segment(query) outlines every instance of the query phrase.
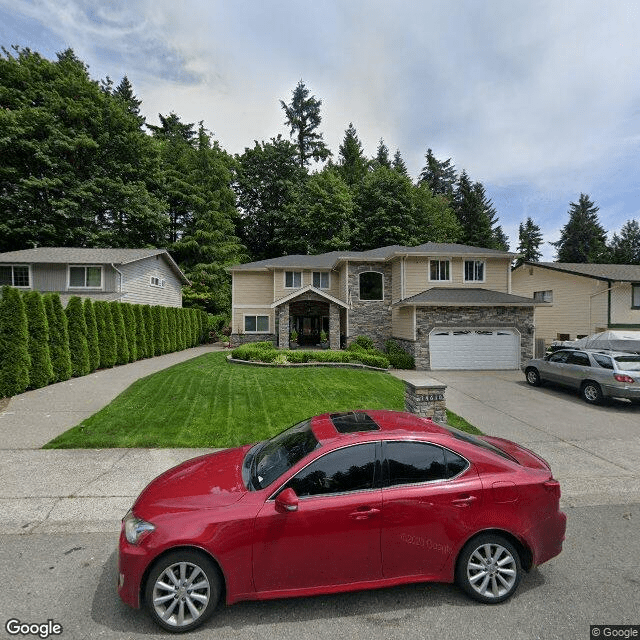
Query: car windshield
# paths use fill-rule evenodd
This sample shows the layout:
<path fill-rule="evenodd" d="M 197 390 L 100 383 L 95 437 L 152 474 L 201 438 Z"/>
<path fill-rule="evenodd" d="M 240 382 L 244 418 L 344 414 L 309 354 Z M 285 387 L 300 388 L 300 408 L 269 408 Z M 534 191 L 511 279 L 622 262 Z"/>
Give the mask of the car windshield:
<path fill-rule="evenodd" d="M 616 356 L 614 359 L 618 365 L 619 369 L 626 371 L 640 371 L 640 355 L 630 355 L 626 356 Z"/>
<path fill-rule="evenodd" d="M 311 429 L 310 419 L 297 424 L 268 440 L 257 444 L 246 454 L 244 466 L 247 472 L 250 487 L 256 490 L 264 489 L 311 452 L 320 446 Z"/>
<path fill-rule="evenodd" d="M 467 433 L 445 424 L 437 423 L 442 427 L 447 430 L 456 438 L 460 440 L 474 445 L 490 451 L 502 457 L 514 462 L 518 461 L 504 451 L 493 445 L 485 441 L 475 437 Z"/>

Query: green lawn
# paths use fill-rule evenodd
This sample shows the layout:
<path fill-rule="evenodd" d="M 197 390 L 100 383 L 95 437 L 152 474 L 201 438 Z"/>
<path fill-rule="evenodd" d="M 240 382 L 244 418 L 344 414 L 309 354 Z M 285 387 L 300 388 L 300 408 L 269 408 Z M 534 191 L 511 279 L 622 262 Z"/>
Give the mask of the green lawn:
<path fill-rule="evenodd" d="M 385 373 L 325 367 L 293 368 L 258 367 L 228 364 L 225 353 L 210 353 L 185 362 L 137 381 L 105 408 L 47 444 L 44 448 L 177 447 L 229 447 L 264 439 L 307 417 L 324 412 L 363 408 L 403 409 L 404 382 Z M 454 422 L 457 417 L 450 413 L 449 420 L 455 427 L 466 428 Z"/>

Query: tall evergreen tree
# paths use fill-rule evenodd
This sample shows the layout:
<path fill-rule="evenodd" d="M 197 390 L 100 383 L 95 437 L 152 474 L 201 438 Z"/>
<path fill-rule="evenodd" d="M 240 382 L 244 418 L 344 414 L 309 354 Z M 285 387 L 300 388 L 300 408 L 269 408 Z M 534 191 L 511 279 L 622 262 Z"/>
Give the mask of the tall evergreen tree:
<path fill-rule="evenodd" d="M 2 289 L 2 297 L 0 301 L 0 398 L 13 396 L 21 393 L 29 387 L 29 374 L 31 363 L 29 351 L 28 321 L 23 300 L 18 290 L 5 285 Z"/>
<path fill-rule="evenodd" d="M 409 176 L 408 170 L 399 149 L 397 149 L 394 155 L 392 163 L 392 168 L 401 174 L 407 177 Z"/>
<path fill-rule="evenodd" d="M 309 97 L 309 90 L 301 79 L 292 94 L 292 99 L 290 104 L 280 101 L 286 116 L 285 124 L 290 128 L 290 135 L 295 141 L 297 147 L 299 164 L 302 168 L 310 163 L 311 159 L 318 161 L 325 161 L 332 154 L 323 141 L 323 135 L 317 131 L 321 121 L 320 109 L 322 102 L 313 96 Z"/>
<path fill-rule="evenodd" d="M 571 263 L 594 263 L 603 262 L 607 260 L 606 232 L 599 222 L 597 214 L 599 208 L 590 199 L 588 195 L 581 193 L 577 203 L 571 202 L 569 208 L 569 220 L 562 229 L 560 239 L 556 242 L 551 243 L 557 250 L 557 261 Z"/>
<path fill-rule="evenodd" d="M 49 341 L 49 330 L 45 307 L 40 293 L 36 291 L 28 291 L 23 296 L 23 300 L 27 317 L 29 340 L 30 367 L 29 374 L 29 388 L 36 389 L 45 386 L 51 382 L 54 374 L 50 356 Z"/>
<path fill-rule="evenodd" d="M 117 347 L 114 320 L 111 310 L 111 303 L 104 301 L 97 301 L 94 306 L 96 313 L 96 319 L 98 328 L 99 342 L 99 350 L 101 359 L 100 364 L 100 368 L 111 368 L 116 364 L 117 358 Z"/>
<path fill-rule="evenodd" d="M 156 351 L 156 339 L 155 318 L 150 305 L 143 305 L 142 311 L 144 320 L 146 339 L 145 347 L 146 357 L 153 357 L 160 354 Z"/>
<path fill-rule="evenodd" d="M 415 243 L 420 244 L 429 242 L 454 243 L 458 242 L 462 236 L 462 228 L 446 197 L 434 195 L 426 182 L 413 188 L 415 235 Z"/>
<path fill-rule="evenodd" d="M 426 163 L 419 176 L 419 185 L 425 181 L 435 195 L 442 195 L 451 198 L 453 194 L 456 184 L 456 172 L 453 164 L 451 158 L 443 161 L 438 160 L 433 154 L 432 150 L 429 148 L 425 157 Z"/>
<path fill-rule="evenodd" d="M 516 251 L 520 254 L 516 261 L 515 266 L 519 266 L 524 262 L 538 262 L 543 255 L 539 248 L 543 241 L 543 239 L 540 227 L 534 223 L 531 217 L 527 217 L 527 220 L 519 225 L 519 244 Z"/>
<path fill-rule="evenodd" d="M 111 310 L 116 340 L 116 364 L 121 365 L 129 362 L 129 349 L 122 310 L 122 304 L 119 302 L 110 302 L 109 306 Z"/>
<path fill-rule="evenodd" d="M 131 303 L 122 303 L 121 307 L 129 354 L 128 362 L 135 362 L 138 358 L 136 320 Z"/>
<path fill-rule="evenodd" d="M 376 168 L 382 166 L 387 168 L 391 168 L 392 164 L 389 155 L 389 150 L 383 139 L 381 138 L 378 145 L 376 155 L 373 160 L 373 164 Z"/>
<path fill-rule="evenodd" d="M 85 321 L 87 326 L 87 342 L 89 357 L 90 371 L 94 371 L 98 369 L 100 365 L 100 357 L 98 331 L 96 318 L 94 304 L 90 298 L 85 298 L 83 305 L 83 309 L 85 317 Z"/>
<path fill-rule="evenodd" d="M 72 371 L 69 343 L 67 319 L 58 293 L 47 293 L 44 297 L 46 311 L 49 331 L 49 343 L 50 355 L 53 368 L 53 375 L 52 382 L 66 381 L 71 377 Z"/>
<path fill-rule="evenodd" d="M 350 122 L 342 142 L 339 148 L 338 161 L 337 169 L 348 186 L 359 185 L 366 175 L 369 169 L 369 162 L 364 155 L 363 148 L 353 124 Z"/>
<path fill-rule="evenodd" d="M 68 322 L 69 344 L 73 377 L 80 377 L 88 374 L 90 370 L 90 365 L 87 338 L 87 327 L 81 298 L 78 296 L 72 296 L 69 301 L 65 310 Z"/>
<path fill-rule="evenodd" d="M 147 333 L 142 305 L 138 304 L 133 305 L 133 312 L 135 317 L 136 335 L 136 339 L 137 359 L 143 359 L 148 357 L 147 348 L 148 341 L 147 338 Z"/>
<path fill-rule="evenodd" d="M 135 96 L 132 85 L 126 74 L 113 92 L 114 96 L 123 102 L 128 113 L 137 119 L 140 126 L 145 125 L 145 117 L 141 115 L 140 108 L 142 101 Z"/>
<path fill-rule="evenodd" d="M 637 220 L 632 220 L 627 221 L 620 230 L 620 234 L 614 233 L 609 248 L 610 262 L 616 264 L 629 264 L 640 265 L 640 225 Z"/>
<path fill-rule="evenodd" d="M 459 176 L 453 196 L 453 207 L 463 231 L 461 242 L 466 245 L 491 248 L 493 244 L 493 237 L 492 220 L 486 209 L 483 200 L 483 194 L 469 178 L 464 169 Z"/>

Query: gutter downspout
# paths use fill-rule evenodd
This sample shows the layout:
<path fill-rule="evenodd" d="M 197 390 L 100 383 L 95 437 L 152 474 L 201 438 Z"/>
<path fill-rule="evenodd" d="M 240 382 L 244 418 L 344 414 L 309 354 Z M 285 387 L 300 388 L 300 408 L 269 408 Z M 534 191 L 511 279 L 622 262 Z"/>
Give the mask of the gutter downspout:
<path fill-rule="evenodd" d="M 114 263 L 111 263 L 111 267 L 117 272 L 120 278 L 119 291 L 121 294 L 123 287 L 124 277 L 121 271 L 116 267 Z"/>

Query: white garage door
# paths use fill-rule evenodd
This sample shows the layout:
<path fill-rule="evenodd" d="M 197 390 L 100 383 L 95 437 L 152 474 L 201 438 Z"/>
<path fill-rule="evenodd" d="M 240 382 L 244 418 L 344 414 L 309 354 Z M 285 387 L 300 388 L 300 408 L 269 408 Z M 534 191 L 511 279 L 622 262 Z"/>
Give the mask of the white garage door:
<path fill-rule="evenodd" d="M 429 340 L 431 363 L 431 369 L 449 369 L 470 370 L 493 369 L 518 369 L 520 362 L 520 346 L 519 336 L 515 331 L 507 329 L 485 330 L 459 330 L 435 329 L 430 333 Z"/>

